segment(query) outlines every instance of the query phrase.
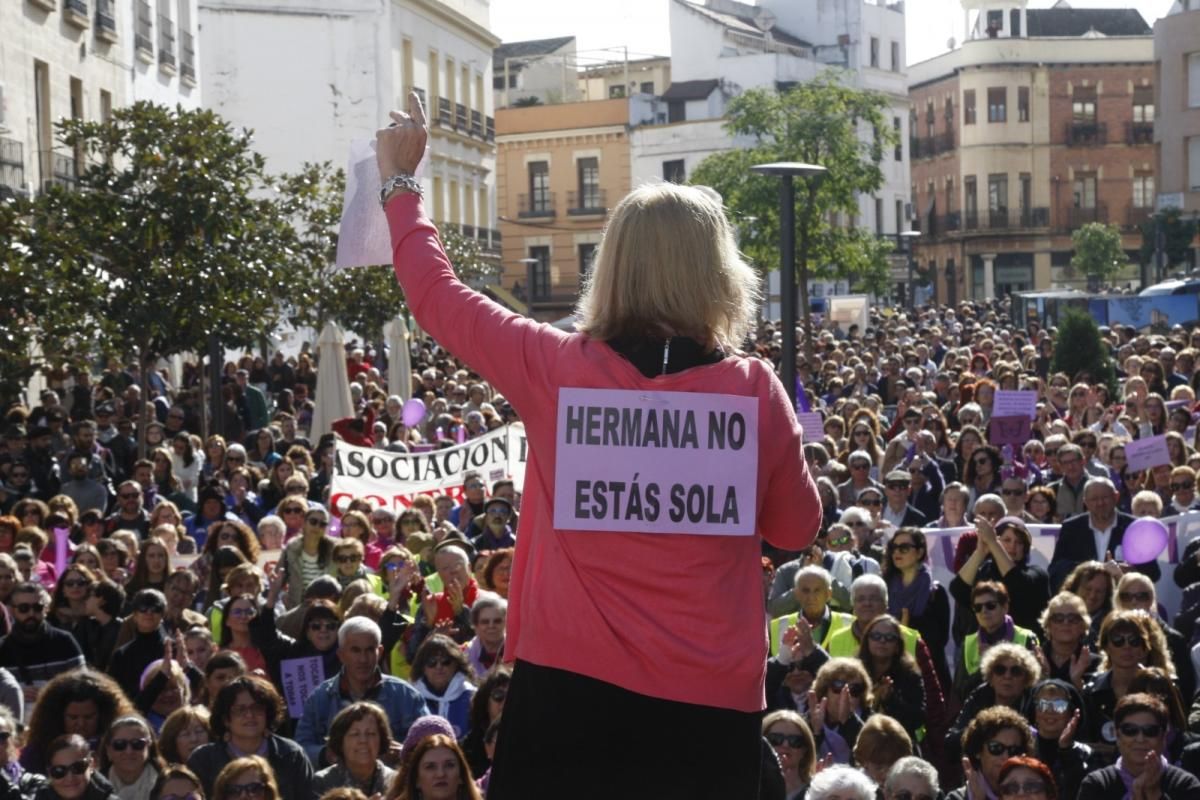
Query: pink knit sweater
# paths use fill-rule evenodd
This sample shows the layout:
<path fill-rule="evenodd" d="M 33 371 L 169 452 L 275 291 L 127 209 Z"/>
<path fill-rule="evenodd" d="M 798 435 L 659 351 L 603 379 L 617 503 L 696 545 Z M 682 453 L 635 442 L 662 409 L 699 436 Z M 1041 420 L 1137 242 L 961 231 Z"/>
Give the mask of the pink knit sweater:
<path fill-rule="evenodd" d="M 386 211 L 391 233 L 395 270 L 416 319 L 440 344 L 475 368 L 513 405 L 524 422 L 530 449 L 523 492 L 520 527 L 510 586 L 506 657 L 582 674 L 656 698 L 745 711 L 762 710 L 767 644 L 759 535 L 782 549 L 802 549 L 814 539 L 821 516 L 820 498 L 802 457 L 800 428 L 781 383 L 762 360 L 738 357 L 650 379 L 607 345 L 581 334 L 568 334 L 506 310 L 457 280 L 417 196 L 403 193 L 389 202 Z M 755 536 L 563 530 L 554 528 L 555 482 L 559 390 L 563 387 L 746 396 L 757 398 L 758 424 Z M 723 479 L 721 459 L 708 459 L 716 481 Z M 558 502 L 575 502 L 576 496 L 564 490 Z M 630 475 L 637 470 L 636 458 L 629 458 Z"/>

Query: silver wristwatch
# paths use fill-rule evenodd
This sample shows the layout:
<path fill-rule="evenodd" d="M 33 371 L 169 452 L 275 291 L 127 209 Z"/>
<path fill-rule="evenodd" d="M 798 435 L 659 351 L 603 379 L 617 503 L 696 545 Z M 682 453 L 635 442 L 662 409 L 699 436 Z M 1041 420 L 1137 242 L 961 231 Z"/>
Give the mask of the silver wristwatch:
<path fill-rule="evenodd" d="M 380 191 L 379 199 L 381 207 L 385 205 L 386 201 L 391 193 L 397 189 L 423 196 L 423 191 L 420 183 L 412 174 L 404 173 L 398 173 L 385 180 Z"/>

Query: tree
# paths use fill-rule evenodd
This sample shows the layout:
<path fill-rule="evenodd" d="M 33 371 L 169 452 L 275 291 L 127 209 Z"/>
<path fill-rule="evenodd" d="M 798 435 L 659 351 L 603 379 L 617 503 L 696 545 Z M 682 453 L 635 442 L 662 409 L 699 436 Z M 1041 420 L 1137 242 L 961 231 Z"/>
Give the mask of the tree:
<path fill-rule="evenodd" d="M 1107 281 L 1119 273 L 1128 260 L 1121 246 L 1121 235 L 1117 225 L 1094 222 L 1083 225 L 1072 233 L 1074 252 L 1071 262 L 1071 267 L 1101 282 Z"/>
<path fill-rule="evenodd" d="M 345 190 L 345 172 L 327 163 L 304 164 L 299 172 L 279 177 L 279 187 L 285 212 L 296 227 L 298 239 L 297 252 L 304 266 L 293 283 L 288 298 L 287 316 L 292 325 L 309 327 L 319 331 L 331 320 L 368 341 L 382 340 L 382 327 L 405 308 L 405 298 L 390 264 L 338 270 L 335 265 L 338 233 Z M 456 273 L 465 282 L 476 285 L 487 277 L 499 273 L 499 265 L 485 258 L 476 241 L 464 236 L 455 226 L 443 224 L 439 229 L 439 236 Z"/>
<path fill-rule="evenodd" d="M 883 95 L 846 86 L 831 72 L 781 93 L 758 89 L 745 92 L 730 102 L 726 130 L 753 143 L 748 147 L 739 147 L 707 157 L 693 173 L 691 183 L 708 185 L 720 192 L 741 235 L 740 246 L 753 263 L 764 271 L 778 266 L 780 233 L 778 180 L 750 172 L 755 164 L 782 161 L 797 161 L 826 167 L 827 174 L 818 179 L 797 179 L 796 241 L 801 313 L 809 327 L 808 278 L 848 279 L 858 288 L 881 293 L 888 283 L 888 255 L 895 245 L 850 223 L 859 212 L 858 197 L 876 192 L 883 186 L 882 158 L 897 142 L 890 120 L 885 115 L 889 103 Z"/>
<path fill-rule="evenodd" d="M 1167 268 L 1187 262 L 1191 244 L 1200 227 L 1196 221 L 1183 218 L 1181 209 L 1175 208 L 1167 208 L 1157 214 L 1162 223 L 1164 257 Z M 1157 221 L 1155 217 L 1151 217 L 1139 224 L 1142 240 L 1139 256 L 1141 263 L 1147 264 L 1154 262 Z"/>
<path fill-rule="evenodd" d="M 1081 374 L 1089 377 L 1088 384 L 1102 384 L 1107 387 L 1111 396 L 1116 396 L 1117 386 L 1115 367 L 1108 348 L 1103 342 L 1097 323 L 1089 314 L 1078 308 L 1068 307 L 1059 323 L 1051 369 L 1053 373 L 1061 372 L 1071 377 L 1073 383 Z"/>

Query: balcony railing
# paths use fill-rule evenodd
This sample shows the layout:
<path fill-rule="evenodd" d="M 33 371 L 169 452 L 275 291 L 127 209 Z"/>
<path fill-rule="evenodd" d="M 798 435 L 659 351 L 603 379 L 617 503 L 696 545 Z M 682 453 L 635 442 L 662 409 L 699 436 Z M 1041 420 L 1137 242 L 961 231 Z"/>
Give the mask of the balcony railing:
<path fill-rule="evenodd" d="M 153 38 L 151 8 L 148 0 L 138 0 L 134 39 L 136 49 L 151 58 L 153 54 Z"/>
<path fill-rule="evenodd" d="M 967 231 L 1017 231 L 1036 228 L 1049 228 L 1049 209 L 1044 206 L 1026 209 L 991 209 L 977 213 L 967 212 L 964 216 L 963 229 Z M 955 230 L 953 227 L 945 230 Z"/>
<path fill-rule="evenodd" d="M 15 140 L 0 138 L 0 186 L 8 187 L 15 192 L 23 191 L 25 186 L 23 144 Z"/>
<path fill-rule="evenodd" d="M 63 5 L 64 19 L 80 27 L 87 27 L 90 21 L 89 9 L 87 0 L 63 0 Z"/>
<path fill-rule="evenodd" d="M 97 36 L 114 43 L 117 38 L 117 33 L 114 4 L 114 0 L 97 0 L 96 7 L 95 23 Z"/>
<path fill-rule="evenodd" d="M 494 118 L 489 116 L 485 118 L 485 139 L 489 142 L 494 142 L 495 136 Z"/>
<path fill-rule="evenodd" d="M 161 65 L 174 68 L 176 64 L 175 41 L 174 27 L 171 19 L 164 15 L 159 15 L 158 19 L 159 35 L 159 49 L 158 60 Z"/>
<path fill-rule="evenodd" d="M 43 151 L 43 176 L 45 176 L 45 165 L 49 162 L 50 170 L 50 177 L 44 179 L 45 186 L 58 185 L 69 189 L 74 187 L 77 179 L 76 161 L 73 157 L 49 151 Z"/>
<path fill-rule="evenodd" d="M 531 194 L 519 194 L 519 209 L 518 216 L 522 218 L 537 217 L 553 218 L 555 214 L 555 192 L 544 191 Z"/>
<path fill-rule="evenodd" d="M 422 106 L 427 112 L 431 109 L 428 108 L 426 93 L 424 89 L 419 87 L 412 87 L 412 91 L 418 95 Z"/>
<path fill-rule="evenodd" d="M 195 51 L 193 34 L 187 31 L 181 31 L 180 38 L 180 73 L 182 77 L 191 81 L 195 81 Z"/>
<path fill-rule="evenodd" d="M 912 158 L 929 158 L 954 149 L 956 144 L 953 130 L 927 137 L 910 139 Z"/>
<path fill-rule="evenodd" d="M 469 118 L 467 108 L 464 104 L 455 104 L 455 118 L 454 125 L 455 129 L 466 134 L 469 129 Z"/>
<path fill-rule="evenodd" d="M 443 97 L 439 97 L 438 102 L 437 113 L 435 119 L 437 124 L 448 127 L 452 126 L 452 106 L 448 98 Z"/>
<path fill-rule="evenodd" d="M 606 192 L 603 188 L 595 187 L 587 187 L 583 192 L 568 191 L 568 215 L 607 214 Z"/>
<path fill-rule="evenodd" d="M 470 135 L 479 138 L 484 138 L 483 118 L 481 112 L 477 111 L 470 111 Z"/>
<path fill-rule="evenodd" d="M 1132 145 L 1146 145 L 1153 144 L 1154 136 L 1154 126 L 1153 122 L 1126 122 L 1126 143 Z"/>
<path fill-rule="evenodd" d="M 978 210 L 967 210 L 962 213 L 962 230 L 978 230 L 980 226 L 980 220 Z"/>
<path fill-rule="evenodd" d="M 478 228 L 477 231 L 479 244 L 485 253 L 494 254 L 500 254 L 502 243 L 502 237 L 500 231 L 495 229 Z"/>
<path fill-rule="evenodd" d="M 1073 207 L 1068 209 L 1067 218 L 1068 228 L 1073 229 L 1077 228 L 1089 223 L 1098 222 L 1106 223 L 1108 220 L 1107 207 L 1103 205 L 1098 205 L 1091 208 L 1077 208 Z"/>
<path fill-rule="evenodd" d="M 1155 214 L 1155 207 L 1150 207 L 1130 206 L 1127 210 L 1126 225 L 1131 228 L 1137 227 L 1148 220 Z"/>
<path fill-rule="evenodd" d="M 1100 123 L 1093 121 L 1073 121 L 1066 124 L 1066 141 L 1068 145 L 1079 146 L 1087 146 L 1102 145 L 1107 143 L 1107 128 L 1106 123 Z"/>

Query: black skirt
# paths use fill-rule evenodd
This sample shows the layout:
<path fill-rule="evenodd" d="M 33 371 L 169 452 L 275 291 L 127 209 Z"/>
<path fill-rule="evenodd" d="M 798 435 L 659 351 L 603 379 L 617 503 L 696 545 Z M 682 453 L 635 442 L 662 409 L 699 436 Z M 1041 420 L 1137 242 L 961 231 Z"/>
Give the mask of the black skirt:
<path fill-rule="evenodd" d="M 488 800 L 558 800 L 687 798 L 691 800 L 753 800 L 758 797 L 761 762 L 760 714 L 672 701 L 646 696 L 591 677 L 517 660 L 506 700 L 487 794 Z"/>

